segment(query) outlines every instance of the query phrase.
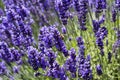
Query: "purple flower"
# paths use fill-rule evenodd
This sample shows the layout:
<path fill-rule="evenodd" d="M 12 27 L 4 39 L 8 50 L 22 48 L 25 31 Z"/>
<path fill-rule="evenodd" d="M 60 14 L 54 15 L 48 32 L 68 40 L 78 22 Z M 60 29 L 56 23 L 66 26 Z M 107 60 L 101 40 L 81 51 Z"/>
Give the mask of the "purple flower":
<path fill-rule="evenodd" d="M 22 19 L 23 19 L 24 21 L 25 17 L 29 16 L 29 11 L 27 10 L 28 9 L 23 6 L 23 5 L 21 6 L 19 7 L 21 8 L 16 8 L 16 10 L 19 15 L 19 17 L 20 15 Z"/>
<path fill-rule="evenodd" d="M 97 33 L 96 32 L 96 37 L 103 39 L 102 40 L 107 36 L 108 32 L 107 28 L 103 27 L 102 27 L 100 28 L 99 29 Z"/>
<path fill-rule="evenodd" d="M 67 33 L 67 30 L 65 26 L 63 27 L 62 28 L 62 33 L 65 34 Z"/>
<path fill-rule="evenodd" d="M 113 53 L 115 53 L 116 58 L 118 54 L 117 55 L 117 50 L 120 46 L 120 40 L 116 40 L 112 47 L 112 48 Z"/>
<path fill-rule="evenodd" d="M 48 70 L 47 72 L 47 76 L 49 76 L 55 78 L 59 78 L 59 71 L 60 67 L 58 63 L 54 62 L 54 63 L 53 67 Z"/>
<path fill-rule="evenodd" d="M 75 78 L 76 76 L 77 67 L 76 54 L 75 55 L 76 52 L 74 48 L 71 48 L 70 52 L 70 56 L 66 61 L 64 65 L 64 66 L 68 72 L 69 70 L 70 72 L 72 77 Z"/>
<path fill-rule="evenodd" d="M 12 58 L 12 56 L 10 52 L 10 50 L 7 44 L 8 43 L 2 42 L 0 42 L 0 52 L 1 58 L 7 62 L 7 63 L 11 62 Z"/>
<path fill-rule="evenodd" d="M 103 47 L 104 49 L 103 39 L 107 36 L 108 32 L 107 28 L 103 27 L 99 28 L 99 29 L 96 34 L 96 43 L 100 49 L 102 55 L 104 55 Z"/>
<path fill-rule="evenodd" d="M 120 9 L 120 1 L 119 0 L 115 0 L 116 9 L 117 7 L 119 11 Z"/>
<path fill-rule="evenodd" d="M 7 36 L 9 40 L 9 44 L 11 44 L 20 48 L 20 49 L 24 47 L 24 48 L 28 48 L 26 47 L 31 46 L 33 41 L 31 25 L 32 22 L 30 21 L 32 20 L 30 15 L 29 10 L 22 5 L 15 5 L 17 6 L 13 5 L 8 5 L 8 7 L 5 7 L 6 11 L 5 9 L 6 17 L 3 17 L 2 22 L 2 23 L 4 27 L 4 30 L 3 28 L 5 35 L 6 38 Z M 7 39 L 6 41 L 8 41 Z"/>
<path fill-rule="evenodd" d="M 14 49 L 16 48 L 12 48 L 11 47 L 10 52 L 12 56 L 12 61 L 19 61 L 21 59 L 21 55 L 18 50 Z"/>
<path fill-rule="evenodd" d="M 23 36 L 20 32 L 20 30 L 15 27 L 14 26 L 12 33 L 11 31 L 11 36 L 12 42 L 14 46 L 21 46 L 23 41 Z"/>
<path fill-rule="evenodd" d="M 53 33 L 54 33 L 54 37 L 56 49 L 57 48 L 59 51 L 64 52 L 62 53 L 66 56 L 70 55 L 68 53 L 68 51 L 65 44 L 60 35 L 60 33 L 56 28 Z"/>
<path fill-rule="evenodd" d="M 6 14 L 8 21 L 12 22 L 13 21 L 15 20 L 15 12 L 14 12 L 11 10 L 10 10 L 6 12 Z"/>
<path fill-rule="evenodd" d="M 48 59 L 49 65 L 49 67 L 53 67 L 53 63 L 54 63 L 56 59 L 56 54 L 51 50 L 53 49 L 48 49 L 46 54 Z"/>
<path fill-rule="evenodd" d="M 90 61 L 90 55 L 87 55 L 86 59 L 85 59 L 81 57 L 82 63 L 81 61 L 79 62 L 78 71 L 78 75 L 84 79 L 85 80 L 92 80 L 92 71 Z M 85 60 L 82 60 L 83 59 Z"/>
<path fill-rule="evenodd" d="M 65 72 L 65 70 L 62 66 L 61 68 L 60 65 L 56 62 L 55 61 L 53 67 L 48 70 L 47 72 L 47 76 L 54 77 L 52 78 L 57 78 L 61 80 L 67 80 L 67 76 Z"/>
<path fill-rule="evenodd" d="M 86 18 L 88 10 L 87 8 L 88 6 L 88 1 L 86 0 L 79 0 L 81 1 L 77 0 L 74 0 L 74 5 L 76 10 L 78 14 L 78 19 L 80 26 L 81 31 L 82 30 L 86 30 L 87 29 L 85 25 L 86 25 Z"/>
<path fill-rule="evenodd" d="M 92 22 L 93 26 L 93 30 L 95 34 L 97 34 L 95 33 L 99 30 L 100 26 L 100 23 L 98 21 L 94 20 Z"/>
<path fill-rule="evenodd" d="M 62 38 L 59 31 L 57 30 L 58 29 L 53 26 L 49 26 L 51 27 L 45 27 L 41 28 L 39 38 L 39 48 L 44 54 L 44 50 L 47 48 L 48 49 L 53 47 L 54 45 L 57 49 L 57 50 L 61 51 L 65 56 L 68 56 L 68 51 L 64 42 L 62 39 Z"/>
<path fill-rule="evenodd" d="M 52 31 L 52 27 L 42 27 L 40 30 L 39 34 L 40 32 L 39 36 L 38 40 L 39 38 L 39 48 L 42 52 L 43 53 L 45 52 L 43 51 L 47 48 L 48 49 L 53 47 L 55 43 L 54 42 L 54 38 L 53 34 L 54 34 Z"/>
<path fill-rule="evenodd" d="M 102 12 L 103 10 L 103 5 L 104 7 L 102 0 L 96 0 L 96 6 L 95 4 L 96 10 L 96 12 L 97 14 Z"/>
<path fill-rule="evenodd" d="M 6 74 L 7 68 L 4 62 L 2 62 L 4 61 L 0 62 L 0 75 Z"/>
<path fill-rule="evenodd" d="M 45 70 L 48 65 L 48 62 L 45 58 L 45 56 L 41 56 L 42 53 L 41 53 L 37 56 L 36 57 L 37 65 L 40 69 L 41 68 Z"/>
<path fill-rule="evenodd" d="M 117 13 L 116 9 L 112 6 L 112 21 L 115 22 L 117 17 Z"/>
<path fill-rule="evenodd" d="M 107 7 L 107 1 L 106 0 L 102 0 L 102 9 L 106 9 Z"/>
<path fill-rule="evenodd" d="M 64 8 L 62 4 L 60 2 L 58 5 L 59 16 L 61 20 L 63 25 L 67 25 L 67 21 L 68 17 L 66 13 L 66 9 L 65 11 Z"/>
<path fill-rule="evenodd" d="M 96 68 L 97 73 L 98 75 L 102 75 L 103 72 L 102 71 L 101 65 L 97 65 Z"/>
<path fill-rule="evenodd" d="M 85 49 L 84 42 L 82 38 L 83 37 L 78 37 L 77 40 L 77 44 L 79 48 L 79 54 L 83 55 L 84 57 Z"/>
<path fill-rule="evenodd" d="M 38 70 L 37 59 L 36 59 L 38 52 L 34 47 L 30 46 L 28 49 L 28 61 L 30 65 L 30 67 L 31 65 L 34 70 Z"/>
<path fill-rule="evenodd" d="M 4 15 L 4 12 L 2 8 L 0 8 L 0 17 Z"/>
<path fill-rule="evenodd" d="M 13 68 L 13 72 L 16 73 L 20 72 L 19 71 L 19 66 L 14 66 Z"/>

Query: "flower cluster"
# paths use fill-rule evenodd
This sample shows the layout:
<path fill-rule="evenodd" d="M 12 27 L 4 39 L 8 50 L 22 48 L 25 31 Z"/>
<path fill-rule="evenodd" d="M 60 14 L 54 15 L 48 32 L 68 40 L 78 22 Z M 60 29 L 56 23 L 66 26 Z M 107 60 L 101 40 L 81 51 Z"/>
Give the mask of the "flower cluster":
<path fill-rule="evenodd" d="M 54 68 L 50 68 L 47 73 L 47 76 L 50 76 L 54 78 L 59 78 L 61 80 L 67 80 L 68 78 L 65 72 L 65 70 L 62 66 L 61 68 L 60 65 L 56 62 L 54 62 L 53 67 Z"/>
<path fill-rule="evenodd" d="M 119 16 L 120 6 L 120 1 L 118 0 L 113 1 L 101 0 L 0 0 L 0 74 L 3 79 L 7 79 L 14 80 L 19 78 L 22 79 L 33 79 L 35 77 L 39 79 L 47 79 L 49 78 L 63 80 L 77 79 L 90 80 L 98 80 L 98 78 L 103 79 L 110 79 L 102 76 L 103 72 L 108 78 L 109 76 L 114 79 L 118 80 L 119 75 L 119 71 L 115 70 L 118 69 L 120 61 L 119 60 L 120 54 L 119 56 L 120 38 Z M 116 36 L 111 32 L 113 24 L 116 30 Z M 108 61 L 109 65 L 107 69 L 105 65 Z M 100 52 L 102 56 L 97 55 L 96 52 Z M 106 42 L 106 46 L 104 43 L 105 37 L 107 37 Z M 115 76 L 110 73 L 115 71 Z M 109 73 L 105 71 L 108 70 L 111 69 Z M 115 55 L 115 58 L 112 58 L 113 54 Z M 112 65 L 115 67 L 112 70 Z M 114 44 L 113 43 L 114 40 L 116 40 Z M 26 69 L 24 75 L 24 69 Z M 95 77 L 99 75 L 101 77 Z M 113 63 L 114 60 L 114 65 L 110 63 Z M 90 27 L 92 23 L 92 28 Z M 32 75 L 30 74 L 34 74 L 34 77 Z M 110 23 L 111 18 L 112 22 Z M 113 47 L 110 46 L 113 44 Z M 116 73 L 118 76 L 117 78 Z"/>
<path fill-rule="evenodd" d="M 74 48 L 73 47 L 70 51 L 71 55 L 70 53 L 70 56 L 66 61 L 64 65 L 64 66 L 66 69 L 66 70 L 70 71 L 72 77 L 75 78 L 76 76 L 77 67 L 76 63 L 77 65 L 76 56 L 76 52 Z"/>
<path fill-rule="evenodd" d="M 83 37 L 78 37 L 77 40 L 77 44 L 79 48 L 79 54 L 83 56 L 84 56 L 85 52 L 85 48 L 83 39 L 81 38 Z"/>
<path fill-rule="evenodd" d="M 86 30 L 87 29 L 85 25 L 86 25 L 86 18 L 88 11 L 88 0 L 79 0 L 81 1 L 77 0 L 74 0 L 74 5 L 76 10 L 78 14 L 78 19 L 80 26 L 81 31 L 82 30 Z"/>
<path fill-rule="evenodd" d="M 101 53 L 101 55 L 104 55 L 103 46 L 104 46 L 103 41 L 106 36 L 107 36 L 108 32 L 108 31 L 105 27 L 101 27 L 101 29 L 100 27 L 96 34 L 96 43 L 100 49 Z"/>
<path fill-rule="evenodd" d="M 49 28 L 47 27 L 43 27 L 40 31 L 39 39 L 40 43 L 39 41 L 40 45 L 39 43 L 39 48 L 42 52 L 45 48 L 52 48 L 54 45 L 57 49 L 57 50 L 61 51 L 65 56 L 68 56 L 68 51 L 64 42 L 62 39 L 62 38 L 59 31 L 57 30 L 58 29 L 53 26 L 50 27 Z"/>
<path fill-rule="evenodd" d="M 84 57 L 83 59 L 81 55 L 81 57 L 78 68 L 78 75 L 80 76 L 85 80 L 92 80 L 92 71 L 90 61 L 90 55 L 87 55 L 86 60 Z"/>
<path fill-rule="evenodd" d="M 103 10 L 104 9 L 106 8 L 106 0 L 96 0 L 96 6 L 95 4 L 96 9 L 96 13 L 101 13 Z"/>
<path fill-rule="evenodd" d="M 72 0 L 62 0 L 58 5 L 58 9 L 60 18 L 63 24 L 63 25 L 67 25 L 67 23 L 68 15 L 67 15 L 69 7 L 70 7 L 71 1 Z"/>
<path fill-rule="evenodd" d="M 1 61 L 3 62 L 0 62 L 0 75 L 2 75 L 6 74 L 7 70 L 7 66 L 6 68 L 5 62 Z"/>
<path fill-rule="evenodd" d="M 47 67 L 48 63 L 45 59 L 45 56 L 44 55 L 40 55 L 43 53 L 39 53 L 34 47 L 30 46 L 28 50 L 28 60 L 29 64 L 33 67 L 34 70 L 38 70 L 38 68 L 42 68 L 45 69 Z"/>
<path fill-rule="evenodd" d="M 10 41 L 9 42 L 9 44 L 11 44 L 15 46 L 19 46 L 21 48 L 25 47 L 26 48 L 31 45 L 32 45 L 33 39 L 32 31 L 31 26 L 31 22 L 32 24 L 31 20 L 32 20 L 29 14 L 30 14 L 28 9 L 23 6 L 24 5 L 16 6 L 15 5 L 7 7 L 7 6 L 6 4 L 5 16 L 2 17 L 1 30 L 2 28 L 1 36 L 6 36 L 3 38 L 4 37 L 0 37 L 4 39 L 1 40 Z M 6 37 L 8 37 L 8 39 L 6 40 Z"/>

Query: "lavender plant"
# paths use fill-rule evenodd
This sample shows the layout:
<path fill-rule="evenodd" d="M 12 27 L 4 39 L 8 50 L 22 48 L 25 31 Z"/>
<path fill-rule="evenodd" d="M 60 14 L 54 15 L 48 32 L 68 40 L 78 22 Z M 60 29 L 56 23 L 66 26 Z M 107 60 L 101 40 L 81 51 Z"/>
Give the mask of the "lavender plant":
<path fill-rule="evenodd" d="M 0 0 L 0 78 L 4 80 L 119 80 L 120 73 L 119 69 L 120 65 L 120 22 L 119 18 L 120 14 L 119 15 L 120 9 L 120 0 L 110 0 L 112 1 L 106 0 Z"/>

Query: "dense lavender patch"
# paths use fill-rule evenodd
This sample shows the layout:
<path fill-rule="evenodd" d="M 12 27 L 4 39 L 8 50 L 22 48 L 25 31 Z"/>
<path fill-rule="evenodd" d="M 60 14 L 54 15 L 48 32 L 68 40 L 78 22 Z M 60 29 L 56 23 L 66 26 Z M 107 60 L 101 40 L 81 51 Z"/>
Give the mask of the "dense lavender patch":
<path fill-rule="evenodd" d="M 120 14 L 120 0 L 110 0 L 112 1 L 106 0 L 0 0 L 0 77 L 4 80 L 119 80 L 119 76 L 120 53 L 119 55 L 120 49 L 120 22 L 119 18 Z"/>

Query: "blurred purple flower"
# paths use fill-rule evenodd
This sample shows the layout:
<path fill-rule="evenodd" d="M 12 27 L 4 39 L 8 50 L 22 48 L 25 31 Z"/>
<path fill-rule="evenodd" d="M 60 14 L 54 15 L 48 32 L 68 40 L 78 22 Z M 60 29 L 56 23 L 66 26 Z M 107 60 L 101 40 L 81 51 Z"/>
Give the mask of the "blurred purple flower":
<path fill-rule="evenodd" d="M 76 77 L 77 65 L 76 56 L 76 52 L 74 48 L 71 48 L 70 53 L 70 58 L 69 56 L 64 65 L 64 66 L 67 71 L 70 71 L 72 77 L 75 78 Z"/>
<path fill-rule="evenodd" d="M 92 71 L 90 61 L 90 55 L 87 55 L 86 59 L 82 58 L 82 55 L 81 57 L 82 63 L 80 60 L 78 68 L 78 73 L 79 77 L 81 77 L 85 80 L 92 80 Z M 83 59 L 85 60 L 82 60 Z"/>
<path fill-rule="evenodd" d="M 81 38 L 83 37 L 79 37 L 75 40 L 77 40 L 77 44 L 79 48 L 79 54 L 84 56 L 85 52 L 85 48 L 83 39 Z"/>
<path fill-rule="evenodd" d="M 19 71 L 19 66 L 13 66 L 13 71 L 14 73 L 18 73 Z"/>
<path fill-rule="evenodd" d="M 74 0 L 74 5 L 78 15 L 78 19 L 80 26 L 81 31 L 82 30 L 86 30 L 87 29 L 85 25 L 86 25 L 86 18 L 88 10 L 88 4 L 89 4 L 87 0 L 79 0 L 81 1 L 77 0 Z"/>
<path fill-rule="evenodd" d="M 97 73 L 98 75 L 102 75 L 103 72 L 102 71 L 101 65 L 97 65 L 96 68 Z"/>
<path fill-rule="evenodd" d="M 6 74 L 7 68 L 5 64 L 6 63 L 2 61 L 1 63 L 0 61 L 0 75 L 2 75 Z"/>
<path fill-rule="evenodd" d="M 62 33 L 65 34 L 67 33 L 67 30 L 65 26 L 63 27 L 62 28 Z"/>
<path fill-rule="evenodd" d="M 30 46 L 28 49 L 28 61 L 30 65 L 30 67 L 31 65 L 34 70 L 38 70 L 37 59 L 36 59 L 38 52 L 34 47 Z"/>

